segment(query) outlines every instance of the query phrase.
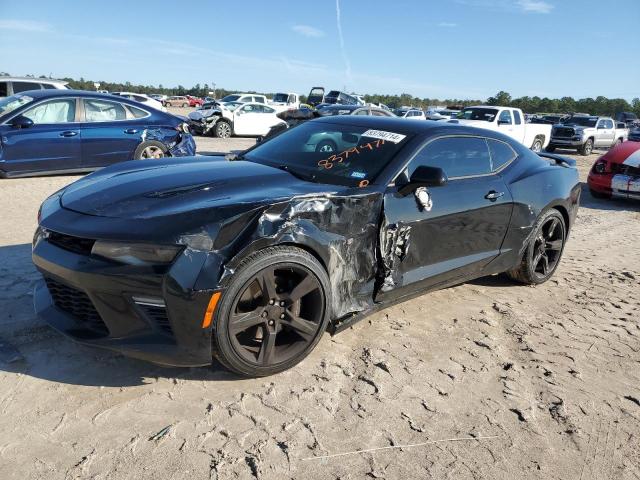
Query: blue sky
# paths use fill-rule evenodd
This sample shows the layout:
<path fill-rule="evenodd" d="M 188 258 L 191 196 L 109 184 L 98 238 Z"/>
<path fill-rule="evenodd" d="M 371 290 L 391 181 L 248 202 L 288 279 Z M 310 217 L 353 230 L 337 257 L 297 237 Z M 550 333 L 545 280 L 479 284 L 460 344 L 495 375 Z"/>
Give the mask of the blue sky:
<path fill-rule="evenodd" d="M 485 98 L 503 89 L 515 96 L 585 97 L 602 95 L 630 99 L 640 96 L 640 58 L 637 53 L 637 36 L 640 23 L 640 0 L 390 0 L 237 1 L 193 0 L 188 2 L 157 0 L 63 1 L 31 0 L 22 9 L 16 1 L 0 0 L 0 70 L 16 75 L 37 74 L 174 86 L 213 83 L 228 89 L 268 91 L 294 91 L 305 95 L 315 85 L 364 93 L 403 93 L 432 98 Z"/>

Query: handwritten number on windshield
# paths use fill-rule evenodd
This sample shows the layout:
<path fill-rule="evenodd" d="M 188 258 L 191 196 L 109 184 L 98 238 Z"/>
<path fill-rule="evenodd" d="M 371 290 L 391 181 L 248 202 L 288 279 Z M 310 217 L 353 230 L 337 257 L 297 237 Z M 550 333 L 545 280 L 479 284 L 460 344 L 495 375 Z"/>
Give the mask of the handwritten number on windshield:
<path fill-rule="evenodd" d="M 318 166 L 322 167 L 326 169 L 331 169 L 335 163 L 341 163 L 351 157 L 358 155 L 367 150 L 372 151 L 379 148 L 386 143 L 384 140 L 376 140 L 362 145 L 350 148 L 339 153 L 331 155 L 327 159 L 323 159 L 318 162 Z"/>

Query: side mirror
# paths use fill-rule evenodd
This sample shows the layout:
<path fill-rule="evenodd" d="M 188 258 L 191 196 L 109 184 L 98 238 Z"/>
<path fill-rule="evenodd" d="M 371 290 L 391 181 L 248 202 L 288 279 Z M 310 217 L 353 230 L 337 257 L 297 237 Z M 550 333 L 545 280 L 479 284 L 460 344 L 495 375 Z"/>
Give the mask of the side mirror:
<path fill-rule="evenodd" d="M 416 168 L 416 169 L 411 176 L 408 182 L 399 189 L 399 194 L 406 195 L 420 187 L 437 187 L 445 185 L 447 182 L 447 176 L 441 168 L 437 167 L 425 166 L 424 165 Z"/>
<path fill-rule="evenodd" d="M 18 115 L 18 116 L 14 118 L 11 122 L 11 125 L 15 128 L 28 128 L 33 126 L 34 122 L 30 119 L 22 115 Z"/>
<path fill-rule="evenodd" d="M 602 124 L 598 125 L 597 129 L 599 130 L 600 129 L 606 129 L 606 126 Z"/>

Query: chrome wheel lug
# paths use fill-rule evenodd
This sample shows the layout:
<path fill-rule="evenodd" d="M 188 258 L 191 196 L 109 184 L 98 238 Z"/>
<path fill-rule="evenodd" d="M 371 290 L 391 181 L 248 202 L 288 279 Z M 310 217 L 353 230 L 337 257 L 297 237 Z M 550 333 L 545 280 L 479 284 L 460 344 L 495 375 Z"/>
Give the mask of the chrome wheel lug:
<path fill-rule="evenodd" d="M 267 318 L 268 313 L 265 311 L 264 310 L 261 314 L 261 317 L 265 318 L 266 316 Z"/>
<path fill-rule="evenodd" d="M 269 320 L 268 323 L 269 326 L 273 326 L 275 324 L 274 320 Z"/>
<path fill-rule="evenodd" d="M 285 318 L 285 314 L 284 313 L 280 315 L 280 319 L 284 319 Z"/>
<path fill-rule="evenodd" d="M 284 307 L 285 306 L 285 302 L 284 301 L 280 301 L 280 304 L 279 302 L 280 307 Z"/>
<path fill-rule="evenodd" d="M 275 301 L 274 299 L 270 299 L 269 301 L 269 305 L 274 305 Z"/>

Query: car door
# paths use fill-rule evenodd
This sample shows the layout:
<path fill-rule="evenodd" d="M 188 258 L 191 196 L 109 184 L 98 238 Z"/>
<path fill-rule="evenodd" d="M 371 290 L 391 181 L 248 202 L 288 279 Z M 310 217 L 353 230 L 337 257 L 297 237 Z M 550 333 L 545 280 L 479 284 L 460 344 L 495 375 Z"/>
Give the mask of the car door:
<path fill-rule="evenodd" d="M 599 140 L 598 146 L 607 147 L 611 146 L 613 143 L 615 135 L 614 125 L 612 120 L 606 119 L 600 120 L 598 125 L 602 125 L 602 129 L 598 129 L 599 135 L 598 134 Z"/>
<path fill-rule="evenodd" d="M 512 138 L 516 139 L 519 143 L 524 143 L 525 137 L 525 126 L 521 115 L 519 110 L 513 108 L 512 112 L 514 121 Z"/>
<path fill-rule="evenodd" d="M 511 110 L 507 109 L 503 109 L 500 113 L 497 120 L 498 124 L 498 131 L 515 139 L 518 140 L 516 130 L 515 132 Z"/>
<path fill-rule="evenodd" d="M 262 106 L 254 104 L 246 104 L 237 108 L 234 113 L 234 133 L 238 135 L 259 135 L 261 119 L 263 118 Z"/>
<path fill-rule="evenodd" d="M 385 270 L 385 282 L 375 298 L 381 301 L 481 274 L 483 268 L 498 255 L 509 224 L 513 204 L 511 195 L 499 172 L 507 162 L 497 163 L 494 168 L 487 139 L 471 136 L 444 136 L 431 141 L 420 150 L 388 188 L 384 196 L 384 218 L 380 234 L 380 251 Z M 403 185 L 417 167 L 423 165 L 442 168 L 448 178 L 445 185 L 426 189 L 432 204 L 425 206 L 415 192 L 407 193 L 402 191 Z M 511 161 L 517 156 L 512 148 L 502 141 L 498 146 L 511 152 Z"/>
<path fill-rule="evenodd" d="M 101 98 L 83 98 L 82 102 L 83 106 L 82 127 L 82 147 L 83 165 L 90 168 L 106 166 L 114 163 L 133 159 L 134 151 L 141 141 L 142 132 L 146 126 L 144 120 L 134 118 L 127 106 L 120 102 Z"/>
<path fill-rule="evenodd" d="M 3 126 L 2 141 L 2 158 L 4 162 L 3 170 L 12 173 L 40 172 L 77 169 L 81 167 L 81 131 L 76 115 L 77 98 L 64 97 L 41 102 L 23 111 L 21 115 L 31 120 L 34 124 L 25 128 L 15 128 L 8 125 Z M 12 118 L 6 122 L 11 123 Z"/>

